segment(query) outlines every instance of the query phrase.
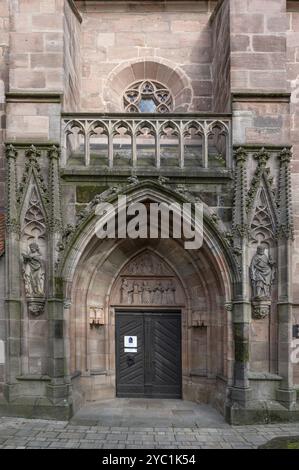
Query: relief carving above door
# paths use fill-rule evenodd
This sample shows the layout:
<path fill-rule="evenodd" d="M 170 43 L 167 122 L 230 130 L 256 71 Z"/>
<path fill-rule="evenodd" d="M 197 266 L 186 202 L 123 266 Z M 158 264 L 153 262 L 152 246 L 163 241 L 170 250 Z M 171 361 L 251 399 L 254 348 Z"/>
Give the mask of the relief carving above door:
<path fill-rule="evenodd" d="M 116 300 L 112 303 L 123 305 L 161 305 L 166 306 L 181 305 L 183 297 L 179 283 L 174 272 L 167 266 L 165 262 L 153 253 L 145 253 L 133 259 L 124 269 L 115 285 L 113 299 Z"/>

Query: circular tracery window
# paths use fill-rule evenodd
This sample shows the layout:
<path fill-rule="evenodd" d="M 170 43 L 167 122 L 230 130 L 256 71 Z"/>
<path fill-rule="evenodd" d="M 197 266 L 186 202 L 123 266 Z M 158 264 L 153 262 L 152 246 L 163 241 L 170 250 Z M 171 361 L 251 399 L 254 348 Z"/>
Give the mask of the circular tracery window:
<path fill-rule="evenodd" d="M 124 102 L 125 111 L 131 113 L 136 112 L 147 113 L 166 113 L 172 110 L 173 103 L 170 91 L 162 84 L 158 82 L 146 80 L 147 81 L 140 81 L 133 84 L 125 91 L 123 100 Z"/>

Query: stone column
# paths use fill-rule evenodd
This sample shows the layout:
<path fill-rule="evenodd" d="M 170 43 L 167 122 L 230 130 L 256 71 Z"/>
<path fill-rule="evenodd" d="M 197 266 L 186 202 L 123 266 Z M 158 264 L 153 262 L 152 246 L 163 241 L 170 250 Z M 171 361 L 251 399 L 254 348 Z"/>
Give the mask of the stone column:
<path fill-rule="evenodd" d="M 5 398 L 9 400 L 17 395 L 17 387 L 15 377 L 21 374 L 21 317 L 22 313 L 20 297 L 20 251 L 19 247 L 20 237 L 20 227 L 18 217 L 17 188 L 17 177 L 16 168 L 17 150 L 11 145 L 6 148 L 7 164 L 7 214 L 6 237 L 6 316 L 7 323 L 6 340 L 6 355 L 7 359 L 6 366 L 6 384 L 4 390 Z"/>
<path fill-rule="evenodd" d="M 293 232 L 292 211 L 291 188 L 290 169 L 291 151 L 288 149 L 283 149 L 279 156 L 280 165 L 279 184 L 279 197 L 278 201 L 279 207 L 278 246 L 278 328 L 278 372 L 282 379 L 279 390 L 277 392 L 277 400 L 283 405 L 290 409 L 296 404 L 296 392 L 293 386 L 293 369 L 291 361 L 292 323 L 292 246 Z"/>
<path fill-rule="evenodd" d="M 56 280 L 55 272 L 58 252 L 57 246 L 62 234 L 62 222 L 59 173 L 59 161 L 60 153 L 58 147 L 54 146 L 48 151 L 49 163 L 49 184 L 50 206 L 49 237 L 48 254 L 48 311 L 49 333 L 49 374 L 51 378 L 51 382 L 47 387 L 47 395 L 54 405 L 64 407 L 64 414 L 67 418 L 70 413 L 68 408 L 69 404 L 69 379 L 67 373 L 67 367 L 65 353 L 66 349 L 65 340 L 64 309 L 62 284 Z"/>
<path fill-rule="evenodd" d="M 242 148 L 238 148 L 235 153 L 235 187 L 233 217 L 233 229 L 234 251 L 236 255 L 239 266 L 240 278 L 235 286 L 235 294 L 233 302 L 233 329 L 235 349 L 235 356 L 233 386 L 230 391 L 230 396 L 232 403 L 237 403 L 244 407 L 250 398 L 250 392 L 248 375 L 249 365 L 249 328 L 251 316 L 251 311 L 249 299 L 249 280 L 248 265 L 247 261 L 248 257 L 248 229 L 246 209 L 247 181 L 247 152 Z"/>

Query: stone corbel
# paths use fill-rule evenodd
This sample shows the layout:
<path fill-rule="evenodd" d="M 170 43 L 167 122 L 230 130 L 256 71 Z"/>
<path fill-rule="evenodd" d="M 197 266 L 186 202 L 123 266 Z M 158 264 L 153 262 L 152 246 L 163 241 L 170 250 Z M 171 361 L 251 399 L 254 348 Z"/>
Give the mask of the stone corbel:
<path fill-rule="evenodd" d="M 104 325 L 104 311 L 103 307 L 95 306 L 90 306 L 89 309 L 89 321 L 90 327 L 99 327 L 100 325 Z"/>
<path fill-rule="evenodd" d="M 206 316 L 205 314 L 200 312 L 195 311 L 193 312 L 192 313 L 192 327 L 197 328 L 202 328 L 207 326 L 207 321 Z"/>
<path fill-rule="evenodd" d="M 39 298 L 33 297 L 35 298 L 26 298 L 28 311 L 32 316 L 36 317 L 39 316 L 44 312 L 45 302 L 45 298 Z"/>
<path fill-rule="evenodd" d="M 256 300 L 252 302 L 252 318 L 258 320 L 267 318 L 270 314 L 271 302 L 270 300 Z"/>

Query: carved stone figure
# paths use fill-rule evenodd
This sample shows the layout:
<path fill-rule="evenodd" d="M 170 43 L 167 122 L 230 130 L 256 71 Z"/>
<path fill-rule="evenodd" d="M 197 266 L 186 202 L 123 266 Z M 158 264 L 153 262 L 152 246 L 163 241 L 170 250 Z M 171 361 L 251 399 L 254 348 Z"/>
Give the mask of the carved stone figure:
<path fill-rule="evenodd" d="M 26 296 L 29 297 L 44 297 L 44 291 L 45 271 L 44 262 L 42 258 L 38 244 L 34 242 L 30 243 L 28 253 L 23 253 L 23 275 L 24 279 Z"/>
<path fill-rule="evenodd" d="M 121 292 L 120 299 L 121 303 L 125 303 L 128 302 L 128 294 L 129 288 L 128 281 L 125 279 L 123 279 L 121 284 L 120 291 Z"/>
<path fill-rule="evenodd" d="M 258 246 L 256 254 L 253 257 L 250 267 L 250 276 L 252 284 L 253 294 L 254 299 L 270 299 L 271 295 L 271 286 L 273 282 L 274 278 L 274 263 L 270 256 L 268 257 L 265 252 L 265 248 L 262 246 Z"/>
<path fill-rule="evenodd" d="M 44 309 L 45 301 L 43 300 L 30 299 L 32 300 L 28 301 L 28 310 L 31 315 L 36 317 L 42 314 Z"/>
<path fill-rule="evenodd" d="M 151 304 L 152 302 L 152 289 L 148 282 L 144 282 L 143 284 L 142 299 L 142 303 L 145 304 Z"/>
<path fill-rule="evenodd" d="M 153 304 L 172 305 L 177 303 L 176 295 L 176 286 L 173 279 L 158 280 L 152 279 L 147 280 L 137 279 L 132 279 L 122 278 L 120 285 L 120 304 L 142 304 L 149 305 Z"/>
<path fill-rule="evenodd" d="M 128 289 L 128 303 L 131 304 L 133 303 L 133 287 L 132 283 L 130 283 Z"/>
<path fill-rule="evenodd" d="M 151 256 L 150 254 L 146 254 L 140 256 L 132 262 L 130 264 L 126 269 L 126 273 L 132 275 L 165 275 L 169 274 L 169 270 L 167 268 L 157 257 Z"/>
<path fill-rule="evenodd" d="M 175 304 L 176 302 L 175 294 L 176 290 L 176 288 L 174 284 L 173 280 L 170 280 L 167 285 L 166 292 L 166 303 L 169 304 Z"/>
<path fill-rule="evenodd" d="M 139 284 L 140 283 L 135 282 L 133 285 L 133 303 L 136 304 L 141 304 L 141 300 L 142 288 Z"/>
<path fill-rule="evenodd" d="M 153 303 L 156 304 L 161 304 L 162 302 L 162 297 L 163 289 L 160 281 L 154 288 L 153 291 Z"/>

